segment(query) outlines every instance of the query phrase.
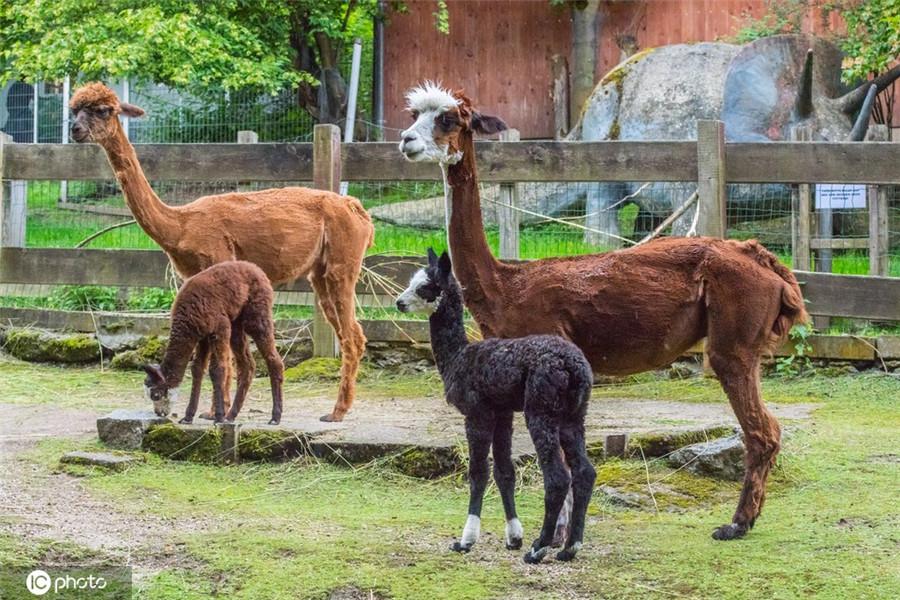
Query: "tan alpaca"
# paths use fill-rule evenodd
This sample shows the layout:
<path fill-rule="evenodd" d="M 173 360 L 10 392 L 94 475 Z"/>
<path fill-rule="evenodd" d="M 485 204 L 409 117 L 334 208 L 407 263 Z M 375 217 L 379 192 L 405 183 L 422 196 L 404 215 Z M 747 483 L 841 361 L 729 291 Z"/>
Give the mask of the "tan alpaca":
<path fill-rule="evenodd" d="M 103 84 L 91 83 L 77 90 L 69 104 L 75 116 L 71 135 L 76 142 L 94 141 L 103 147 L 123 191 L 126 203 L 140 226 L 165 251 L 178 274 L 185 279 L 216 263 L 233 260 L 244 260 L 258 265 L 275 286 L 305 276 L 311 282 L 323 311 L 339 338 L 342 357 L 341 382 L 337 401 L 331 413 L 321 418 L 326 421 L 340 421 L 351 407 L 355 394 L 355 382 L 366 339 L 355 315 L 355 288 L 366 249 L 373 243 L 374 228 L 368 214 L 357 199 L 325 191 L 296 187 L 205 196 L 183 206 L 168 206 L 154 193 L 120 124 L 118 115 L 137 117 L 143 115 L 143 109 L 119 101 L 115 94 Z"/>

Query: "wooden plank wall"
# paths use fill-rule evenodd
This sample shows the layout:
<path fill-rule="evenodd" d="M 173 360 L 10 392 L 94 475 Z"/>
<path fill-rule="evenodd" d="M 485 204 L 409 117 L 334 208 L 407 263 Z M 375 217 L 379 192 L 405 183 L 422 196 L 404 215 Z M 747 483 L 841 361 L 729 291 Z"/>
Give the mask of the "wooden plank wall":
<path fill-rule="evenodd" d="M 551 7 L 549 0 L 453 0 L 449 2 L 450 36 L 439 34 L 435 28 L 435 3 L 420 0 L 405 3 L 408 13 L 391 12 L 385 34 L 384 107 L 388 128 L 402 129 L 409 125 L 403 94 L 411 86 L 425 79 L 442 80 L 448 87 L 463 87 L 470 92 L 474 101 L 487 112 L 501 116 L 521 132 L 522 139 L 553 138 L 552 72 L 551 61 L 554 54 L 564 55 L 571 65 L 571 25 L 568 7 Z M 596 81 L 623 59 L 614 39 L 622 34 L 633 34 L 640 49 L 676 43 L 723 40 L 732 37 L 746 22 L 745 15 L 758 17 L 766 12 L 767 0 L 636 0 L 625 2 L 602 2 L 606 16 L 599 34 L 600 42 Z M 842 28 L 841 18 L 833 12 L 826 20 L 820 10 L 812 9 L 805 21 L 803 31 L 823 35 Z M 387 139 L 398 139 L 398 130 L 387 129 Z M 895 113 L 900 114 L 899 98 Z"/>

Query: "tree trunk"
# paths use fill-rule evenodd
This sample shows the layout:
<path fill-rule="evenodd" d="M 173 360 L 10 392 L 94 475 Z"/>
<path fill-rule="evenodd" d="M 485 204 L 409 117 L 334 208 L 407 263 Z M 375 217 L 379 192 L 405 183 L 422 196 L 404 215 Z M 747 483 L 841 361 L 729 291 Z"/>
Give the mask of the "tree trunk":
<path fill-rule="evenodd" d="M 582 0 L 573 4 L 572 11 L 573 40 L 572 81 L 570 99 L 570 117 L 573 122 L 577 121 L 585 102 L 593 91 L 598 49 L 598 30 L 601 26 L 601 16 L 599 8 L 600 0 Z"/>

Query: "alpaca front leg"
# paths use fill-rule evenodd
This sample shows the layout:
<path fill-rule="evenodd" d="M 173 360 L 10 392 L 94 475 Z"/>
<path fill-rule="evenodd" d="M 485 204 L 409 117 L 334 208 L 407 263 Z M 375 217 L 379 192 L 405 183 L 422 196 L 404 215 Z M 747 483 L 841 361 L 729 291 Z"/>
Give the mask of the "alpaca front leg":
<path fill-rule="evenodd" d="M 209 360 L 209 340 L 204 338 L 199 341 L 196 350 L 191 370 L 192 376 L 191 388 L 189 401 L 183 418 L 178 422 L 184 424 L 191 424 L 197 409 L 201 392 L 203 376 L 207 368 Z"/>
<path fill-rule="evenodd" d="M 451 546 L 452 550 L 458 552 L 469 552 L 480 536 L 480 518 L 484 493 L 487 486 L 489 475 L 489 468 L 488 457 L 493 430 L 492 423 L 470 418 L 466 418 L 466 431 L 469 447 L 469 469 L 470 499 L 467 519 L 460 539 Z"/>
<path fill-rule="evenodd" d="M 225 361 L 230 361 L 229 343 L 230 335 L 230 322 L 227 330 L 221 335 L 217 334 L 213 339 L 211 345 L 211 355 L 210 376 L 213 382 L 214 422 L 219 423 L 224 422 L 225 410 L 225 396 L 227 392 L 226 379 L 228 375 L 228 370 Z"/>

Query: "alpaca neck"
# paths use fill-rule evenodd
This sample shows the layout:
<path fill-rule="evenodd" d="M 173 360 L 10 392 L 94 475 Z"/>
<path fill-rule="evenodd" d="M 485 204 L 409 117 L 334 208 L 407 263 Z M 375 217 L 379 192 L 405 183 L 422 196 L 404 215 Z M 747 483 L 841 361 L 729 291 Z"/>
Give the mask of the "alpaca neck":
<path fill-rule="evenodd" d="M 463 322 L 463 306 L 460 288 L 456 282 L 452 281 L 450 286 L 442 293 L 439 304 L 436 310 L 429 318 L 430 332 L 432 348 L 437 368 L 442 378 L 446 382 L 449 375 L 455 358 L 468 343 Z"/>
<path fill-rule="evenodd" d="M 99 142 L 105 151 L 109 162 L 122 189 L 126 203 L 138 224 L 154 241 L 164 248 L 174 245 L 180 235 L 180 229 L 177 210 L 164 204 L 152 189 L 143 172 L 133 147 L 127 139 L 121 126 L 117 119 L 114 134 L 105 138 Z"/>
<path fill-rule="evenodd" d="M 178 334 L 177 330 L 177 324 L 173 322 L 173 327 L 168 345 L 162 362 L 160 368 L 165 378 L 167 387 L 170 389 L 178 388 L 184 377 L 187 365 L 193 354 L 197 341 L 195 338 Z"/>
<path fill-rule="evenodd" d="M 451 196 L 451 213 L 449 227 L 450 250 L 454 273 L 464 289 L 466 304 L 477 313 L 483 306 L 486 310 L 488 299 L 502 297 L 498 272 L 504 266 L 493 257 L 485 236 L 481 207 L 473 137 L 471 131 L 462 131 L 459 137 L 459 150 L 463 153 L 460 162 L 447 166 L 447 178 Z"/>

